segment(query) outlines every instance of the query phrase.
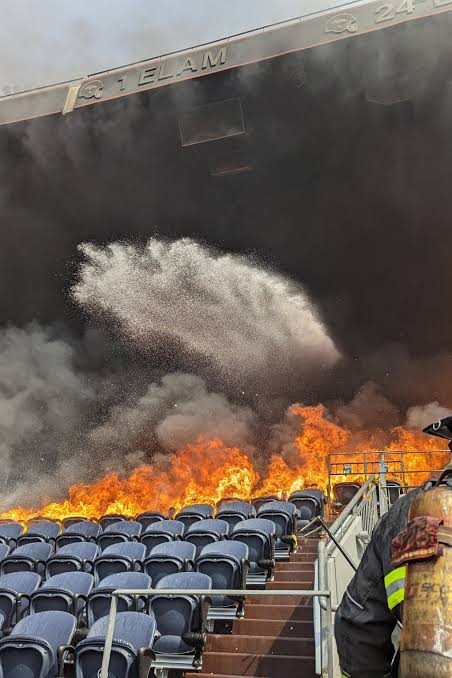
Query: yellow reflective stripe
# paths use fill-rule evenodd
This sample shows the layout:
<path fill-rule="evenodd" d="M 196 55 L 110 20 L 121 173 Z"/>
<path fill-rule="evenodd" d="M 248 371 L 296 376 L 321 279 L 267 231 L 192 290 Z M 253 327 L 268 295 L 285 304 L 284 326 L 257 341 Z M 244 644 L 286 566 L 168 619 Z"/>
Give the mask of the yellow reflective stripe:
<path fill-rule="evenodd" d="M 391 611 L 393 609 L 404 600 L 405 589 L 403 588 L 400 589 L 396 591 L 388 597 L 388 606 Z"/>
<path fill-rule="evenodd" d="M 385 587 L 387 588 L 394 582 L 405 578 L 406 574 L 406 566 L 402 566 L 390 572 L 386 575 L 384 579 Z"/>

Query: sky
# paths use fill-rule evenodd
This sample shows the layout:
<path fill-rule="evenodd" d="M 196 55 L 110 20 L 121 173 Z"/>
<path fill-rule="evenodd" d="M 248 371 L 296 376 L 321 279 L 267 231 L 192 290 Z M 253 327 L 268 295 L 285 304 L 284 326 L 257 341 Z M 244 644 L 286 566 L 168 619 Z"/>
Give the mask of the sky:
<path fill-rule="evenodd" d="M 124 65 L 219 39 L 242 32 L 347 3 L 341 0 L 76 0 L 2 0 L 2 20 L 0 24 L 0 95 L 3 95 L 74 79 L 109 68 Z"/>

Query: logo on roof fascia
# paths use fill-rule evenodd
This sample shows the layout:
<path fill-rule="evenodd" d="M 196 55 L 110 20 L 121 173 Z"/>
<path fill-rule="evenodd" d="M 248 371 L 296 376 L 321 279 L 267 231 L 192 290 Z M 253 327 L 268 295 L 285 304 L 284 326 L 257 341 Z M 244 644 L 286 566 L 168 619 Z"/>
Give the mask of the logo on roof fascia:
<path fill-rule="evenodd" d="M 98 99 L 102 98 L 103 94 L 103 85 L 102 81 L 98 80 L 92 80 L 88 81 L 81 86 L 79 94 L 79 98 L 91 99 L 92 98 Z"/>
<path fill-rule="evenodd" d="M 141 67 L 135 66 L 114 75 L 110 72 L 101 80 L 88 80 L 82 84 L 77 99 L 98 100 L 102 98 L 107 99 L 130 92 L 135 92 L 141 89 L 147 89 L 192 77 L 223 67 L 227 60 L 227 48 L 223 46 L 216 49 L 212 49 L 202 52 L 197 52 L 153 61 Z"/>
<path fill-rule="evenodd" d="M 325 33 L 333 33 L 340 34 L 345 32 L 352 33 L 352 34 L 357 32 L 359 28 L 359 24 L 358 20 L 355 16 L 350 13 L 342 13 L 332 17 L 326 22 L 325 27 Z"/>

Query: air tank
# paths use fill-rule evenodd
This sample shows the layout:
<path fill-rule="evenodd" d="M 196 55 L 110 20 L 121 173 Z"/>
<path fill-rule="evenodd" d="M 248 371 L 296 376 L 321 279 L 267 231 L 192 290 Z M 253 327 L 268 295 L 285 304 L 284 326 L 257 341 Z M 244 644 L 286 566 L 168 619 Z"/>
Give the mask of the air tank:
<path fill-rule="evenodd" d="M 452 546 L 445 543 L 452 538 L 452 489 L 445 479 L 437 485 L 419 494 L 412 503 L 409 520 L 427 516 L 442 522 L 438 528 L 439 555 L 408 562 L 405 583 L 405 593 L 403 615 L 403 628 L 401 640 L 400 673 L 401 678 L 452 678 Z M 416 547 L 423 549 L 422 536 Z M 442 476 L 448 475 L 451 471 L 447 471 Z M 425 546 L 429 545 L 426 539 Z"/>

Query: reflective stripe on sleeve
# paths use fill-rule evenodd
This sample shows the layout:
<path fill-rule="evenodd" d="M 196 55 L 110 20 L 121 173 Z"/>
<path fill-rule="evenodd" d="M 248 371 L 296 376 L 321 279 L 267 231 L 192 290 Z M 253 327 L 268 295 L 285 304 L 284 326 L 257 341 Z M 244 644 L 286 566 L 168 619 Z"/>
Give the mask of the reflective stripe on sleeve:
<path fill-rule="evenodd" d="M 406 566 L 402 566 L 390 572 L 385 576 L 384 580 L 386 591 L 388 606 L 390 610 L 394 609 L 399 604 L 404 601 Z"/>

